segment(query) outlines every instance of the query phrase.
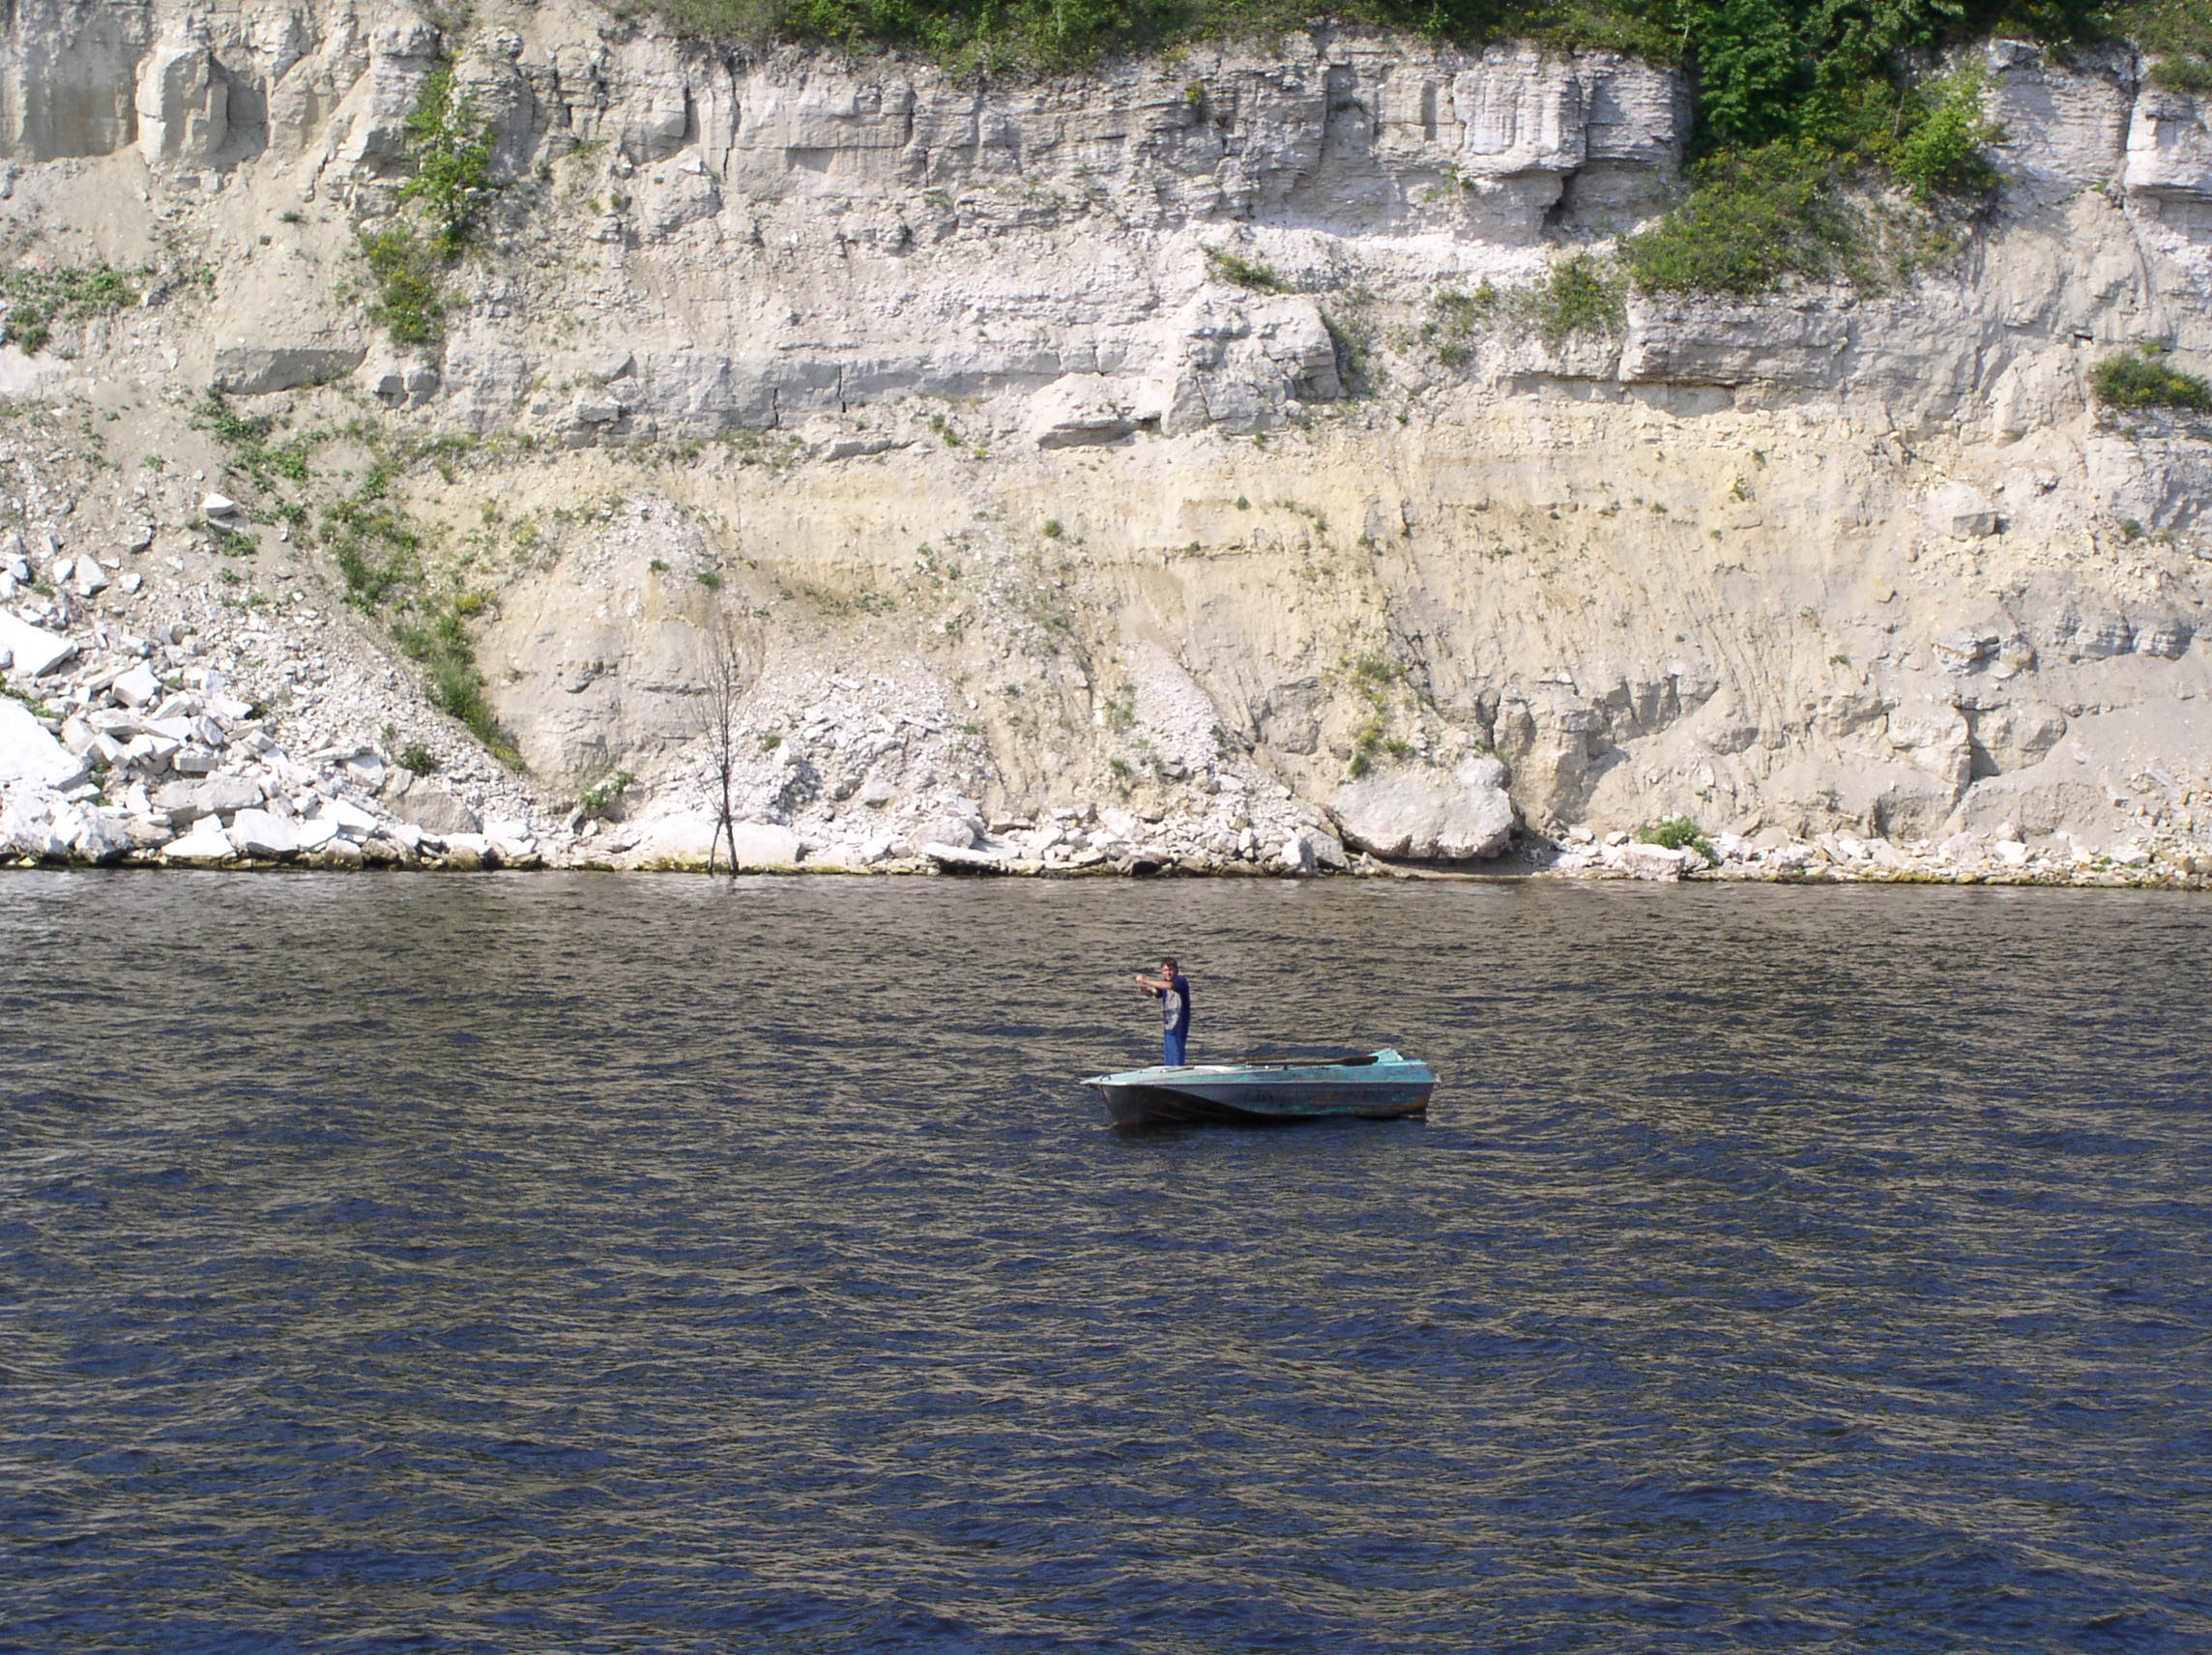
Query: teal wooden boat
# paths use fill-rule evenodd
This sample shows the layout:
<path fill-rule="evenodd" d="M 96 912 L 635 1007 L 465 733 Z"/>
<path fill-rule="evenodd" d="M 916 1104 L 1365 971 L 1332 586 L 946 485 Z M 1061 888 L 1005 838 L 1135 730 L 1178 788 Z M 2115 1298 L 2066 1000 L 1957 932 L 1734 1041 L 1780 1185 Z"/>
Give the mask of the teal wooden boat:
<path fill-rule="evenodd" d="M 1276 1124 L 1330 1118 L 1391 1118 L 1425 1114 L 1437 1081 L 1433 1068 L 1387 1046 L 1365 1055 L 1323 1060 L 1296 1058 L 1256 1059 L 1237 1063 L 1163 1066 L 1094 1076 L 1081 1083 L 1102 1093 L 1115 1125 L 1124 1127 L 1174 1124 Z"/>

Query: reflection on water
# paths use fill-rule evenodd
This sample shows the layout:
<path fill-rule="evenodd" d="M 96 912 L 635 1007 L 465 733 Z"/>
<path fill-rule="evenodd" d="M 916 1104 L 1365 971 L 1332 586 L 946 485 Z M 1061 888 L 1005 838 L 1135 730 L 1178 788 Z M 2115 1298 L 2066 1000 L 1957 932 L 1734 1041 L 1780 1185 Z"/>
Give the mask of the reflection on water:
<path fill-rule="evenodd" d="M 30 874 L 0 879 L 9 1057 L 0 1069 L 0 1650 L 1312 1650 L 2202 1649 L 2212 1639 L 2204 1491 L 2210 1485 L 2206 943 L 2212 906 L 2159 893 L 1157 884 Z M 1150 1059 L 1157 1018 L 1127 978 L 1164 948 L 1180 953 L 1198 990 L 1194 1056 L 1296 1042 L 1396 1043 L 1444 1075 L 1429 1121 L 1118 1138 L 1075 1077 Z"/>

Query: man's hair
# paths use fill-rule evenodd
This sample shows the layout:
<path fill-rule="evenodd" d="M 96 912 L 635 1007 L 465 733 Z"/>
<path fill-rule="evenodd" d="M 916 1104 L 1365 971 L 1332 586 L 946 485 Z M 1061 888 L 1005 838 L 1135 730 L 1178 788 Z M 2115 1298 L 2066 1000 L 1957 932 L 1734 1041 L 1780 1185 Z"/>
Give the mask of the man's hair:
<path fill-rule="evenodd" d="M 1174 956 L 1163 956 L 1159 963 L 1166 968 L 1171 975 L 1179 971 L 1179 963 Z"/>

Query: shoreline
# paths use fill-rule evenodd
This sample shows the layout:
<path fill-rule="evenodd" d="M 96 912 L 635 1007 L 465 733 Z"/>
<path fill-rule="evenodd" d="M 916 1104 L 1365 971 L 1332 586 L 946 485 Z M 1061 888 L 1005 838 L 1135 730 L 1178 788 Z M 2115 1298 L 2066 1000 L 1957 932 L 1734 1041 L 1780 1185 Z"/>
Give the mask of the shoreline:
<path fill-rule="evenodd" d="M 662 857 L 627 862 L 608 858 L 514 857 L 473 846 L 434 848 L 426 844 L 412 857 L 309 853 L 281 857 L 167 858 L 158 853 L 95 859 L 75 856 L 0 858 L 0 875 L 36 872 L 158 872 L 411 874 L 533 874 L 592 873 L 724 878 L 1036 880 L 1059 882 L 1182 880 L 1296 882 L 1323 880 L 1394 880 L 1402 883 L 1461 884 L 1862 886 L 2212 891 L 2212 873 L 2153 863 L 2142 867 L 2030 865 L 2007 869 L 1820 865 L 1779 867 L 1724 864 L 1659 873 L 1601 865 L 1563 868 L 1529 856 L 1508 856 L 1488 866 L 1394 863 L 1358 856 L 1342 869 L 1297 869 L 1246 862 L 1202 868 L 1132 857 L 1079 868 L 1024 858 L 906 858 L 865 866 L 793 863 L 708 869 L 704 862 Z"/>

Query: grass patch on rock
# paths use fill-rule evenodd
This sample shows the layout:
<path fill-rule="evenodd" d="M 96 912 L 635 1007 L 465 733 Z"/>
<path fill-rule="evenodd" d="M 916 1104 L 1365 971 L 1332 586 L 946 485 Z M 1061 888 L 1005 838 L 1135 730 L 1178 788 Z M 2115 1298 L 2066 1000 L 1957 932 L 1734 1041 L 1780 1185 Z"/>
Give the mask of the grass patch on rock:
<path fill-rule="evenodd" d="M 47 346 L 55 323 L 115 313 L 136 304 L 143 271 L 119 269 L 102 264 L 43 272 L 17 267 L 0 273 L 0 299 L 6 305 L 4 318 L 0 318 L 0 343 L 12 344 L 30 355 Z"/>

